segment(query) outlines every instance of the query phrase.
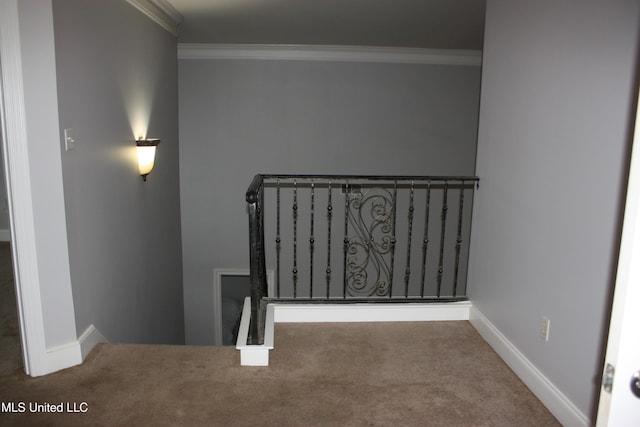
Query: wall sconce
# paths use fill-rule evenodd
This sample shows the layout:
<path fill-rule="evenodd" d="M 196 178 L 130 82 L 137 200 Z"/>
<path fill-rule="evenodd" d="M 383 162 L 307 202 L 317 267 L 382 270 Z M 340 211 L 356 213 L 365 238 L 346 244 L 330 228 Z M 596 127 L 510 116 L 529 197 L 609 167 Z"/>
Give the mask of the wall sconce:
<path fill-rule="evenodd" d="M 146 183 L 147 176 L 153 169 L 155 158 L 156 146 L 161 142 L 158 138 L 143 139 L 141 138 L 136 141 L 139 174 Z"/>

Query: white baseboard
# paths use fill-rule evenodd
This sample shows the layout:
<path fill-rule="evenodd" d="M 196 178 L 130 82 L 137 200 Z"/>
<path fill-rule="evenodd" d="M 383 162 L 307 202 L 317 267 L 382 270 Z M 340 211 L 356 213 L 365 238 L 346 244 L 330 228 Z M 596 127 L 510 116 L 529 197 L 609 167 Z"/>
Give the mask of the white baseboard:
<path fill-rule="evenodd" d="M 269 304 L 274 306 L 275 323 L 304 323 L 353 322 L 389 322 L 412 321 L 446 321 L 469 320 L 471 303 L 467 302 L 451 302 L 453 303 L 407 304 L 286 304 Z"/>
<path fill-rule="evenodd" d="M 78 339 L 79 344 L 81 349 L 81 354 L 83 362 L 84 360 L 95 346 L 100 343 L 105 343 L 109 341 L 91 324 L 83 333 Z"/>
<path fill-rule="evenodd" d="M 7 229 L 0 229 L 0 242 L 8 242 L 11 240 L 10 237 L 10 231 Z"/>
<path fill-rule="evenodd" d="M 106 338 L 91 324 L 77 340 L 58 346 L 47 349 L 46 354 L 46 371 L 43 375 L 49 374 L 60 370 L 65 369 L 81 364 L 96 344 L 103 342 L 108 342 Z"/>
<path fill-rule="evenodd" d="M 46 354 L 46 361 L 47 371 L 45 374 L 51 373 L 78 365 L 82 363 L 82 356 L 79 342 L 77 340 L 66 344 L 47 349 Z"/>
<path fill-rule="evenodd" d="M 484 339 L 527 386 L 554 416 L 560 421 L 563 426 L 572 427 L 587 427 L 591 425 L 587 416 L 581 411 L 541 372 L 475 307 L 471 307 L 470 322 Z"/>

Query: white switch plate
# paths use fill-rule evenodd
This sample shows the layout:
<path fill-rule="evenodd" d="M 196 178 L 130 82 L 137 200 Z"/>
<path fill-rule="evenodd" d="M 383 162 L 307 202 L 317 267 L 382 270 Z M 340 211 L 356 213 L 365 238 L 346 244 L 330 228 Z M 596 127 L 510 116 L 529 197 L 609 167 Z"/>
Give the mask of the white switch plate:
<path fill-rule="evenodd" d="M 64 131 L 65 151 L 67 151 L 71 150 L 75 148 L 75 142 L 73 130 L 72 128 L 64 129 Z"/>

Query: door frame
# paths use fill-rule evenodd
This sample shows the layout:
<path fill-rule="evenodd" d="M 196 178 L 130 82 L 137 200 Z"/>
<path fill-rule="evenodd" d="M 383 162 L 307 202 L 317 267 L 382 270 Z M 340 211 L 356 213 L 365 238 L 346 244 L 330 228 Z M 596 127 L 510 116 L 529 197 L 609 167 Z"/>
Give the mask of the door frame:
<path fill-rule="evenodd" d="M 637 307 L 640 296 L 640 224 L 640 144 L 640 108 L 637 107 L 635 127 L 623 219 L 623 226 L 614 291 L 614 296 L 609 327 L 604 370 L 609 366 L 614 368 L 613 376 L 608 379 L 613 381 L 611 389 L 605 390 L 604 385 L 601 386 L 596 426 L 617 425 L 636 425 L 640 420 L 640 401 L 633 397 L 630 388 L 630 381 L 632 373 L 640 368 L 640 344 L 637 340 L 637 332 L 640 321 L 640 312 Z"/>
<path fill-rule="evenodd" d="M 25 373 L 35 377 L 48 373 L 47 354 L 36 246 L 36 235 L 33 211 L 33 197 L 31 189 L 29 155 L 27 147 L 27 131 L 18 9 L 17 0 L 0 0 L 0 110 L 2 130 L 2 145 L 9 212 L 9 226 L 11 237 L 19 325 Z"/>

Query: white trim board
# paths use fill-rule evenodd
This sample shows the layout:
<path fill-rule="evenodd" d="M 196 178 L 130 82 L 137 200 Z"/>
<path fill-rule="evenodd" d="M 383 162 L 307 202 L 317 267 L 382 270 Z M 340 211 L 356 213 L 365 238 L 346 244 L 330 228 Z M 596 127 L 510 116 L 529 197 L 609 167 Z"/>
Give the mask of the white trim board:
<path fill-rule="evenodd" d="M 591 425 L 587 416 L 582 412 L 532 363 L 476 308 L 472 307 L 470 315 L 470 322 L 484 339 L 555 417 L 565 426 L 582 426 L 587 427 Z"/>
<path fill-rule="evenodd" d="M 81 347 L 79 341 L 75 340 L 66 344 L 47 349 L 47 374 L 78 365 L 83 362 Z"/>
<path fill-rule="evenodd" d="M 178 43 L 178 59 L 213 59 L 236 60 L 293 60 L 316 61 L 365 62 L 390 63 L 423 64 L 465 66 L 481 66 L 483 52 L 471 50 L 447 50 L 408 48 L 369 47 L 353 46 L 290 45 L 267 45 L 253 44 L 239 45 L 229 44 L 204 44 Z"/>
<path fill-rule="evenodd" d="M 74 366 L 80 365 L 96 345 L 103 342 L 108 342 L 106 338 L 91 324 L 78 339 L 62 345 L 47 349 L 46 356 L 46 360 L 47 374 Z"/>
<path fill-rule="evenodd" d="M 241 366 L 268 366 L 269 360 L 269 351 L 274 348 L 274 309 L 272 305 L 267 306 L 265 321 L 265 328 L 264 343 L 261 345 L 248 345 L 247 342 L 249 334 L 249 330 L 251 313 L 251 297 L 245 298 L 236 346 L 236 349 L 240 351 L 240 358 Z"/>
<path fill-rule="evenodd" d="M 4 115 L 3 124 L 3 154 L 7 176 L 7 190 L 12 234 L 21 244 L 12 246 L 17 301 L 24 366 L 27 375 L 38 376 L 49 373 L 49 353 L 46 348 L 37 257 L 31 186 L 24 93 L 24 89 L 17 0 L 1 0 L 0 5 L 0 36 L 1 76 L 0 91 L 2 106 L 0 110 Z"/>
<path fill-rule="evenodd" d="M 469 320 L 471 303 L 467 302 L 451 302 L 453 303 L 405 304 L 399 303 L 367 304 L 271 304 L 274 308 L 275 323 L 324 323 L 347 322 L 371 322 L 434 321 L 448 321 Z"/>
<path fill-rule="evenodd" d="M 89 354 L 97 344 L 102 343 L 107 343 L 108 341 L 93 325 L 89 325 L 89 326 L 78 339 L 79 344 L 81 349 L 81 355 L 83 362 Z"/>
<path fill-rule="evenodd" d="M 127 0 L 127 2 L 139 10 L 152 20 L 174 35 L 178 35 L 177 27 L 184 17 L 166 0 Z"/>

